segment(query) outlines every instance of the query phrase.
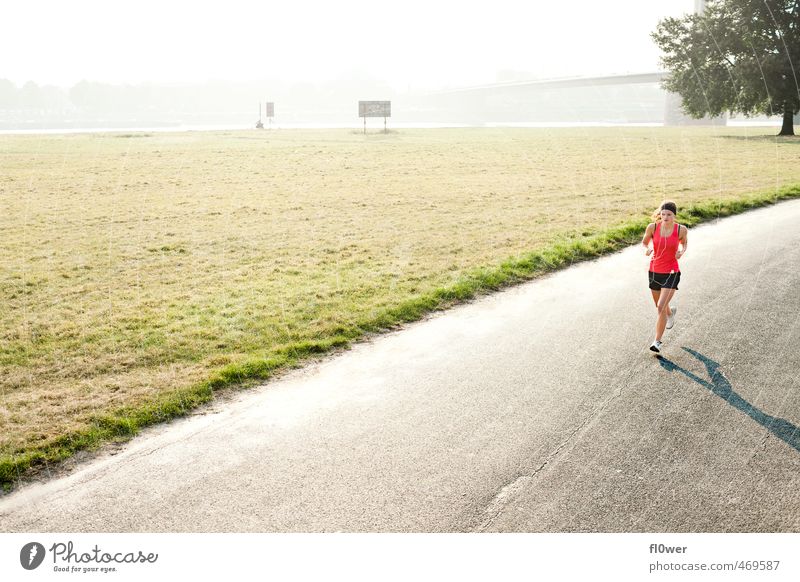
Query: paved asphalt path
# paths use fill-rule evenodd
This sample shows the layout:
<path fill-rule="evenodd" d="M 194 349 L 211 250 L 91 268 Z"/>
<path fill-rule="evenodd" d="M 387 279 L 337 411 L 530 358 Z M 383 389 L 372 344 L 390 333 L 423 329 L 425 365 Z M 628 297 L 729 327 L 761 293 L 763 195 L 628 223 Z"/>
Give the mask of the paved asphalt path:
<path fill-rule="evenodd" d="M 664 360 L 648 353 L 656 314 L 646 283 L 647 260 L 638 246 L 478 300 L 369 341 L 192 416 L 145 432 L 118 452 L 86 462 L 68 476 L 24 487 L 0 499 L 0 532 L 142 532 L 437 531 L 602 532 L 632 531 L 800 532 L 800 298 L 800 201 L 793 201 L 691 229 L 678 302 L 677 326 L 666 334 Z"/>

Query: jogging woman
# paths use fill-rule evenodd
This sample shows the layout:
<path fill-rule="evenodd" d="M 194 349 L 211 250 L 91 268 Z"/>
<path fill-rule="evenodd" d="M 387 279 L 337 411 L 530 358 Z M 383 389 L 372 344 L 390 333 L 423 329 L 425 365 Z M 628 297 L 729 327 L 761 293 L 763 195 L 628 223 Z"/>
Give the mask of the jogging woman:
<path fill-rule="evenodd" d="M 666 200 L 654 214 L 654 222 L 647 226 L 642 242 L 646 249 L 645 255 L 651 256 L 648 276 L 651 293 L 658 312 L 655 334 L 655 339 L 649 348 L 652 352 L 660 353 L 662 346 L 662 337 L 665 330 L 673 327 L 677 307 L 670 307 L 670 302 L 678 288 L 680 277 L 678 259 L 686 252 L 688 229 L 674 222 L 677 212 L 676 203 Z"/>

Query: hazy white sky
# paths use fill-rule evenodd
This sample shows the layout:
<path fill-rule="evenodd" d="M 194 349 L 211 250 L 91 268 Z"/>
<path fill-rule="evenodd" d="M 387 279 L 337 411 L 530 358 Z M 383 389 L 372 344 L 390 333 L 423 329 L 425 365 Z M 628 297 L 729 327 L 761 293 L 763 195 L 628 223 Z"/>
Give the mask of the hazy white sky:
<path fill-rule="evenodd" d="M 695 0 L 494 0 L 477 2 L 442 0 L 299 0 L 248 2 L 238 0 L 210 3 L 161 0 L 4 0 L 2 9 L 3 25 L 0 40 L 0 76 L 19 84 L 29 80 L 68 87 L 82 79 L 118 83 L 278 79 L 289 81 L 320 81 L 356 74 L 385 80 L 399 90 L 456 86 L 495 81 L 500 70 L 526 71 L 540 77 L 646 72 L 658 70 L 658 51 L 648 36 L 660 18 L 692 12 Z"/>

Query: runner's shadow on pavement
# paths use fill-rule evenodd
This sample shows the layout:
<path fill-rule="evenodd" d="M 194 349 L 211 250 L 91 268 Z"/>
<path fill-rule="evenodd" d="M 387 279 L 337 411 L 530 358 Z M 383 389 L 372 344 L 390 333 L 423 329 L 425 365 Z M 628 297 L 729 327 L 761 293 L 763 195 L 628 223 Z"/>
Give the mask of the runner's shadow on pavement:
<path fill-rule="evenodd" d="M 716 395 L 757 422 L 800 453 L 800 429 L 789 421 L 768 415 L 747 401 L 734 391 L 729 382 L 720 370 L 720 364 L 689 348 L 683 347 L 684 350 L 699 360 L 705 365 L 710 381 L 705 380 L 662 356 L 657 356 L 660 364 L 664 369 L 670 372 L 675 371 L 679 372 L 701 385 L 707 388 Z"/>

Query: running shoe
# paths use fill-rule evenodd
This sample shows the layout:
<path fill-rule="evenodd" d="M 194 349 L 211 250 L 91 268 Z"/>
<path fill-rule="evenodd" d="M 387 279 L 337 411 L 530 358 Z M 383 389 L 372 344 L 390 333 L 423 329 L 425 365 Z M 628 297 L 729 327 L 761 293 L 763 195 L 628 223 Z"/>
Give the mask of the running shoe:
<path fill-rule="evenodd" d="M 649 349 L 652 351 L 656 353 L 660 353 L 662 344 L 662 342 L 658 340 L 654 340 L 652 344 Z"/>
<path fill-rule="evenodd" d="M 666 329 L 671 329 L 674 325 L 674 318 L 676 314 L 677 310 L 677 307 L 671 307 L 671 312 L 667 319 L 666 325 Z"/>

